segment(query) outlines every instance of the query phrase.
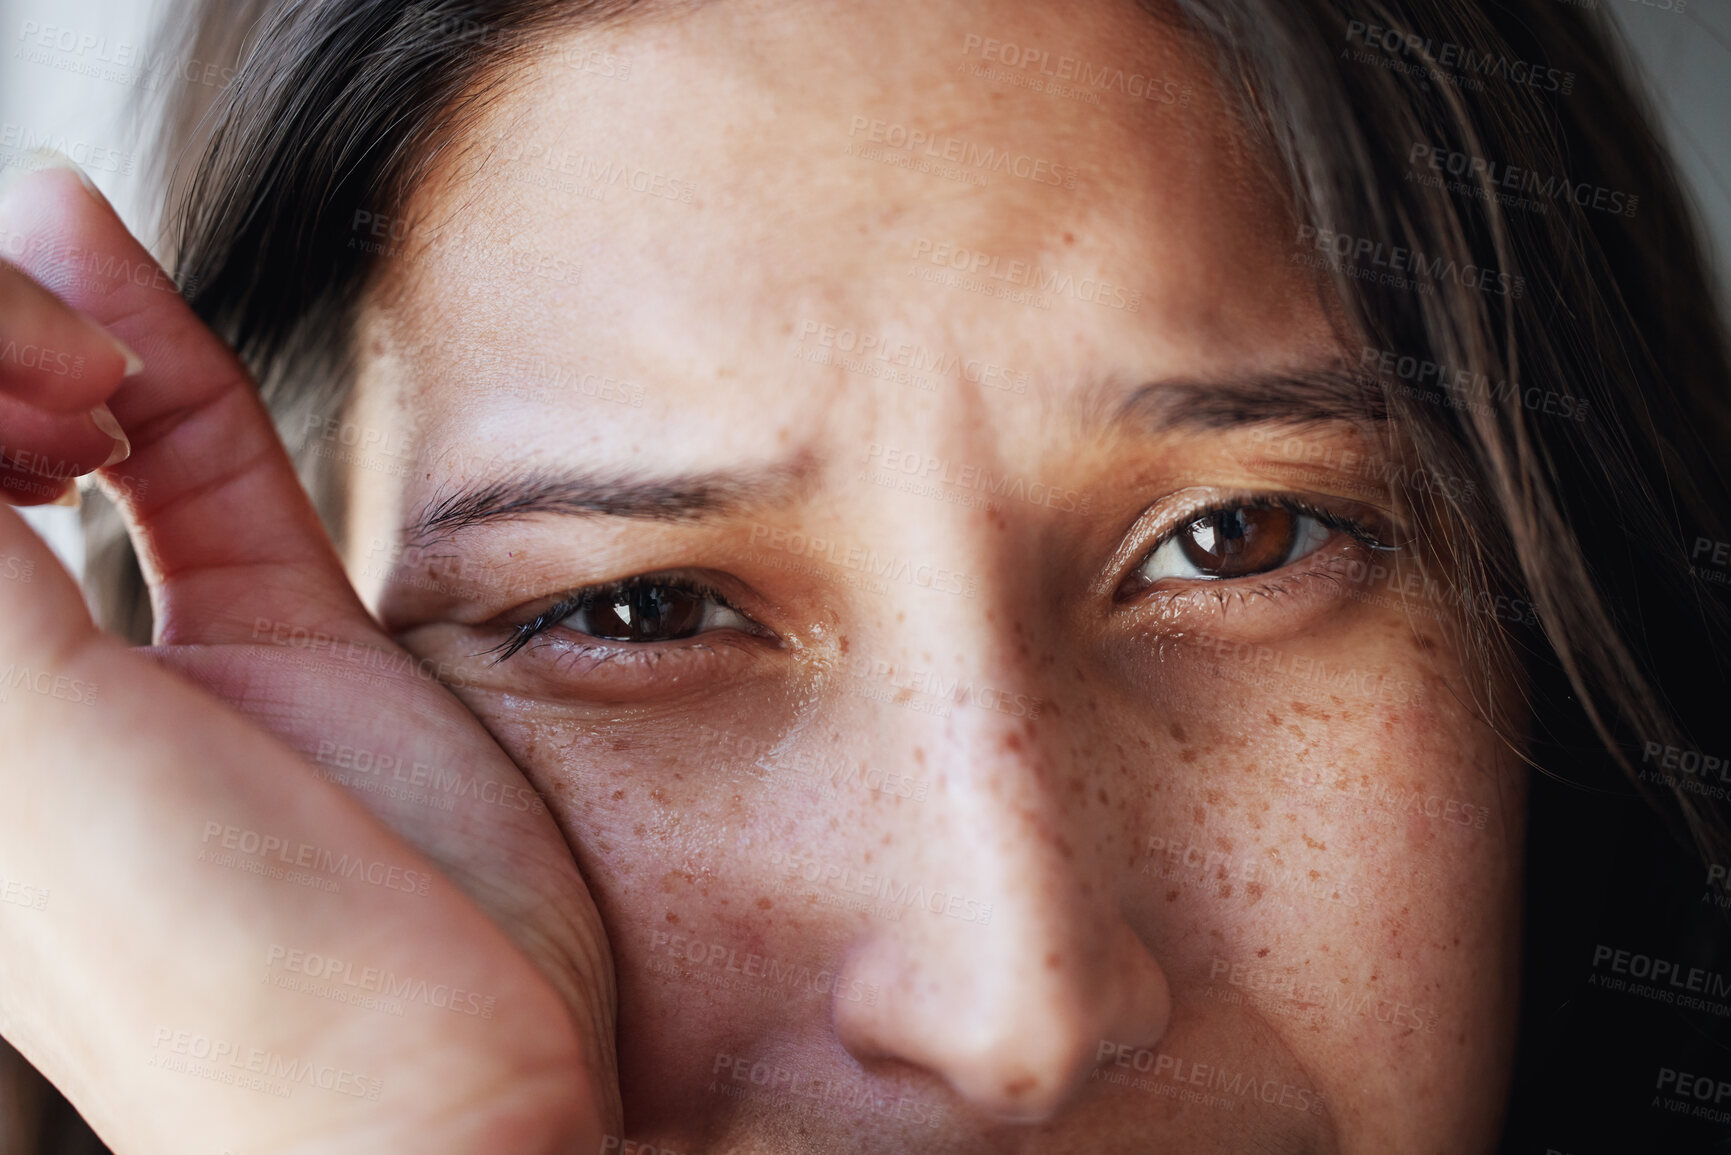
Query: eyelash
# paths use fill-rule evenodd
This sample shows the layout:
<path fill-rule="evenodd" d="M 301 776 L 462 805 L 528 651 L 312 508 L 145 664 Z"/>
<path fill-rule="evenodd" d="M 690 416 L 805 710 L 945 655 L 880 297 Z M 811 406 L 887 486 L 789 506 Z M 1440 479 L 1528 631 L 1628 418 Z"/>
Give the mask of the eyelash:
<path fill-rule="evenodd" d="M 496 655 L 493 664 L 502 663 L 520 651 L 539 635 L 561 623 L 589 603 L 619 595 L 628 590 L 645 585 L 664 586 L 714 600 L 743 616 L 747 616 L 710 584 L 684 576 L 649 575 L 637 575 L 596 586 L 587 587 L 573 592 L 527 621 L 512 626 L 510 636 L 501 644 L 483 652 Z M 608 642 L 596 638 L 593 649 L 600 661 L 608 661 L 612 653 L 630 649 L 644 650 L 645 643 Z"/>

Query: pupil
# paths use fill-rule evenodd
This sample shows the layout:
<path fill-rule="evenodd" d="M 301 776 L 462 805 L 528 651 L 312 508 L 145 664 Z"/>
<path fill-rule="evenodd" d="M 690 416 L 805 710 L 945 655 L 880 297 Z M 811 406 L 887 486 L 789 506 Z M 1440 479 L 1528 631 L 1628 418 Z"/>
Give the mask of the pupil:
<path fill-rule="evenodd" d="M 1231 577 L 1264 572 L 1281 566 L 1295 545 L 1297 518 L 1288 510 L 1277 508 L 1258 509 L 1241 507 L 1210 514 L 1194 522 L 1179 534 L 1180 547 L 1188 560 L 1202 573 L 1217 577 Z"/>

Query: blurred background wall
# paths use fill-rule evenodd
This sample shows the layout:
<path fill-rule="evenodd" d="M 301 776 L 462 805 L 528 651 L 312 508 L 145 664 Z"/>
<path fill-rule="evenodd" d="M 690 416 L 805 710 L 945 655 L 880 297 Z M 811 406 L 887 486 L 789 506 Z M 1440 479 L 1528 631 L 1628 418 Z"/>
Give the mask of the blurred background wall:
<path fill-rule="evenodd" d="M 145 222 L 140 214 L 137 177 L 143 168 L 142 143 L 127 113 L 153 86 L 175 82 L 166 65 L 151 68 L 149 30 L 175 0 L 0 0 L 0 166 L 15 167 L 36 144 L 67 142 L 61 149 L 84 164 L 136 231 Z"/>

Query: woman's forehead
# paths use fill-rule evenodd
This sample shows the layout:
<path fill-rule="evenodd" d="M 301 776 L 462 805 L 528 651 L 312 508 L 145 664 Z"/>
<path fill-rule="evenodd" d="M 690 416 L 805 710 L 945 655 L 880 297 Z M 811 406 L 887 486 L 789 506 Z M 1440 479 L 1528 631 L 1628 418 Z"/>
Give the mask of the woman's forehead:
<path fill-rule="evenodd" d="M 883 407 L 924 409 L 927 422 L 975 421 L 981 412 L 1037 437 L 1055 406 L 1084 408 L 1091 384 L 1116 379 L 1202 378 L 1329 360 L 1333 342 L 1308 271 L 1286 262 L 1292 234 L 1281 195 L 1259 175 L 1194 43 L 1132 4 L 856 3 L 790 22 L 781 6 L 723 2 L 668 18 L 580 32 L 554 42 L 487 112 L 403 214 L 356 218 L 357 241 L 378 256 L 384 274 L 366 321 L 375 346 L 394 349 L 394 377 L 425 407 L 461 416 L 465 436 L 492 422 L 522 432 L 509 395 L 552 415 L 597 413 L 610 428 L 674 407 L 697 420 L 716 460 L 763 453 L 761 413 L 844 439 Z"/>

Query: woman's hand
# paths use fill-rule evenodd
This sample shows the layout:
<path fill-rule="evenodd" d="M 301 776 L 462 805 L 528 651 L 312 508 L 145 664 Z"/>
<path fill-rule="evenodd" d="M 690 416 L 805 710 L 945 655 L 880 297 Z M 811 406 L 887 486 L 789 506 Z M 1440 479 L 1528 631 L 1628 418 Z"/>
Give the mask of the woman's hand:
<path fill-rule="evenodd" d="M 96 630 L 73 582 L 15 512 L 0 507 L 0 903 L 0 1031 L 65 1092 L 117 1152 L 594 1152 L 619 1126 L 613 972 L 601 922 L 560 831 L 514 765 L 455 696 L 381 632 L 357 599 L 241 364 L 200 322 L 110 208 L 69 170 L 51 169 L 18 181 L 1 202 L 0 318 L 0 487 L 16 505 L 52 499 L 60 477 L 90 472 L 122 452 L 90 411 L 105 402 L 130 441 L 131 454 L 98 475 L 122 507 L 152 589 L 157 647 L 134 651 Z M 348 792 L 308 761 L 345 751 L 411 780 L 432 771 L 462 784 L 447 812 L 414 793 Z M 123 379 L 128 359 L 102 327 L 142 355 L 143 370 Z"/>

